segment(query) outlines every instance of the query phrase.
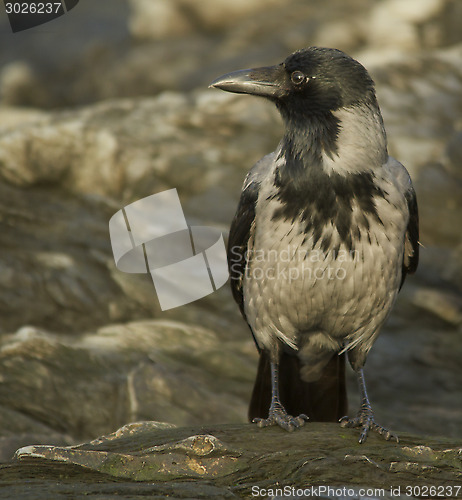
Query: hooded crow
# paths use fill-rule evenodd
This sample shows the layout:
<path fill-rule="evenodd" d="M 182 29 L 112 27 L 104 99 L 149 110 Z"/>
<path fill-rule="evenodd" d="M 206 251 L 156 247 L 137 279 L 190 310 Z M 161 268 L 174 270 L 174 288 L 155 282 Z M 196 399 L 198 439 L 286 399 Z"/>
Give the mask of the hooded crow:
<path fill-rule="evenodd" d="M 260 354 L 258 372 L 249 409 L 249 418 L 260 427 L 277 425 L 289 431 L 303 426 L 306 420 L 329 421 L 340 420 L 342 427 L 360 427 L 360 443 L 366 441 L 369 431 L 375 431 L 386 439 L 398 439 L 396 435 L 376 423 L 367 393 L 363 369 L 368 354 L 391 310 L 406 275 L 416 270 L 418 261 L 418 216 L 416 198 L 409 174 L 403 165 L 388 155 L 385 130 L 371 77 L 360 63 L 337 49 L 311 47 L 293 53 L 281 64 L 230 73 L 215 80 L 210 86 L 227 91 L 265 97 L 277 106 L 285 125 L 285 133 L 275 152 L 264 157 L 252 168 L 245 179 L 238 208 L 230 229 L 228 255 L 232 292 L 250 328 Z M 354 418 L 346 418 L 345 355 L 358 377 L 362 405 Z"/>

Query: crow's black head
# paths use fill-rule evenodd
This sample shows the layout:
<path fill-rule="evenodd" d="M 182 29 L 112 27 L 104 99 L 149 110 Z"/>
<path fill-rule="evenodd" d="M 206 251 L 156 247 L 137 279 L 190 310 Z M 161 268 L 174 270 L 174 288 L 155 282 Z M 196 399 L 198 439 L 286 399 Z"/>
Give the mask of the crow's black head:
<path fill-rule="evenodd" d="M 286 94 L 280 98 L 282 105 L 292 104 L 296 106 L 301 106 L 308 112 L 317 112 L 334 111 L 342 107 L 347 108 L 367 102 L 374 98 L 374 84 L 365 68 L 358 62 L 339 50 L 313 47 L 305 50 L 298 51 L 287 58 L 281 66 L 284 70 L 283 78 L 285 82 Z"/>
<path fill-rule="evenodd" d="M 326 170 L 339 169 L 346 171 L 358 170 L 356 158 L 361 155 L 369 160 L 361 163 L 380 164 L 387 159 L 386 138 L 380 111 L 375 96 L 374 84 L 367 71 L 359 62 L 337 49 L 310 47 L 291 54 L 283 63 L 273 66 L 237 71 L 223 76 L 214 81 L 211 86 L 227 91 L 266 97 L 276 104 L 284 120 L 286 127 L 279 154 L 285 157 L 292 179 L 303 177 L 307 165 L 325 166 Z M 332 165 L 341 155 L 342 161 Z M 326 158 L 331 160 L 327 167 Z"/>
<path fill-rule="evenodd" d="M 365 68 L 358 62 L 341 51 L 336 49 L 312 47 L 295 52 L 279 65 L 238 71 L 223 76 L 214 81 L 210 86 L 231 92 L 251 94 L 266 97 L 274 101 L 283 115 L 290 114 L 298 114 L 316 115 L 325 114 L 343 108 L 347 108 L 375 102 L 374 84 Z"/>

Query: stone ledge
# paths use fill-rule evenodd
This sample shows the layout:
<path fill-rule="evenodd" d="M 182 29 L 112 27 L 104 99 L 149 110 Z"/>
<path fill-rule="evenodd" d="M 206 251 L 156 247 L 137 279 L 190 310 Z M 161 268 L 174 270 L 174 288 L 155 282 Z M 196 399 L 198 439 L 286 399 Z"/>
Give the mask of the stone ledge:
<path fill-rule="evenodd" d="M 244 498 L 252 496 L 252 486 L 264 489 L 288 486 L 302 489 L 321 485 L 353 488 L 385 488 L 429 485 L 446 487 L 459 485 L 462 477 L 462 448 L 449 438 L 420 437 L 409 434 L 400 434 L 400 443 L 387 442 L 375 435 L 370 436 L 365 444 L 359 446 L 357 430 L 343 429 L 335 423 L 310 423 L 299 431 L 287 433 L 277 428 L 258 429 L 250 424 L 209 425 L 200 427 L 179 427 L 157 422 L 138 422 L 126 425 L 113 433 L 80 445 L 66 447 L 39 445 L 22 448 L 16 452 L 14 462 L 0 469 L 0 484 L 18 498 L 22 497 L 27 483 L 36 482 L 47 495 L 53 489 L 54 498 L 67 498 L 69 492 L 87 494 L 90 488 L 94 495 L 106 494 L 109 490 L 119 498 L 134 498 L 128 495 L 146 494 L 146 482 L 152 483 L 152 494 L 177 498 Z M 21 485 L 13 482 L 19 478 L 23 481 Z"/>

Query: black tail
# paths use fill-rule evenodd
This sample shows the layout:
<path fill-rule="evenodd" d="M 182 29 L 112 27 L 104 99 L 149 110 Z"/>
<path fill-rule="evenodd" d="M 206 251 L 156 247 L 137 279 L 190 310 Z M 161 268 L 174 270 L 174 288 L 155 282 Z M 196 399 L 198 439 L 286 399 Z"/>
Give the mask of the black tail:
<path fill-rule="evenodd" d="M 283 353 L 279 365 L 279 389 L 281 402 L 289 414 L 296 416 L 302 413 L 306 414 L 312 421 L 337 421 L 347 414 L 347 400 L 345 374 L 345 354 L 340 355 L 334 354 L 324 369 L 321 378 L 314 382 L 303 382 L 300 377 L 300 362 L 298 357 Z M 267 352 L 261 351 L 257 375 L 249 407 L 249 418 L 251 422 L 255 417 L 267 418 L 271 400 L 271 390 L 270 361 Z"/>

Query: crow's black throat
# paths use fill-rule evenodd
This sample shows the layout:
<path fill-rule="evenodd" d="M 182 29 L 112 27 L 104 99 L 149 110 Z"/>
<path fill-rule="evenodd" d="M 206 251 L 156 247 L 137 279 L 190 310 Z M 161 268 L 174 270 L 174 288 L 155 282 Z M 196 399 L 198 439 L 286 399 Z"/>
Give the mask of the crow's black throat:
<path fill-rule="evenodd" d="M 269 198 L 281 201 L 281 207 L 276 209 L 272 217 L 273 221 L 289 221 L 292 225 L 297 219 L 302 222 L 303 231 L 307 236 L 313 234 L 313 248 L 320 240 L 321 250 L 327 253 L 330 249 L 337 253 L 340 248 L 331 248 L 332 231 L 324 231 L 329 224 L 337 229 L 340 239 L 346 250 L 354 251 L 353 241 L 359 241 L 361 237 L 360 227 L 364 228 L 368 233 L 371 218 L 382 224 L 375 205 L 375 197 L 385 197 L 386 193 L 374 183 L 374 172 L 367 171 L 344 174 L 333 171 L 327 173 L 322 166 L 322 153 L 332 158 L 337 155 L 338 123 L 331 122 L 322 126 L 318 124 L 317 133 L 311 133 L 301 137 L 293 132 L 286 133 L 281 145 L 281 150 L 279 158 L 282 162 L 275 172 L 274 185 L 277 191 Z M 352 216 L 354 202 L 358 207 L 362 216 L 356 217 L 354 221 Z M 300 144 L 304 140 L 304 147 Z"/>

